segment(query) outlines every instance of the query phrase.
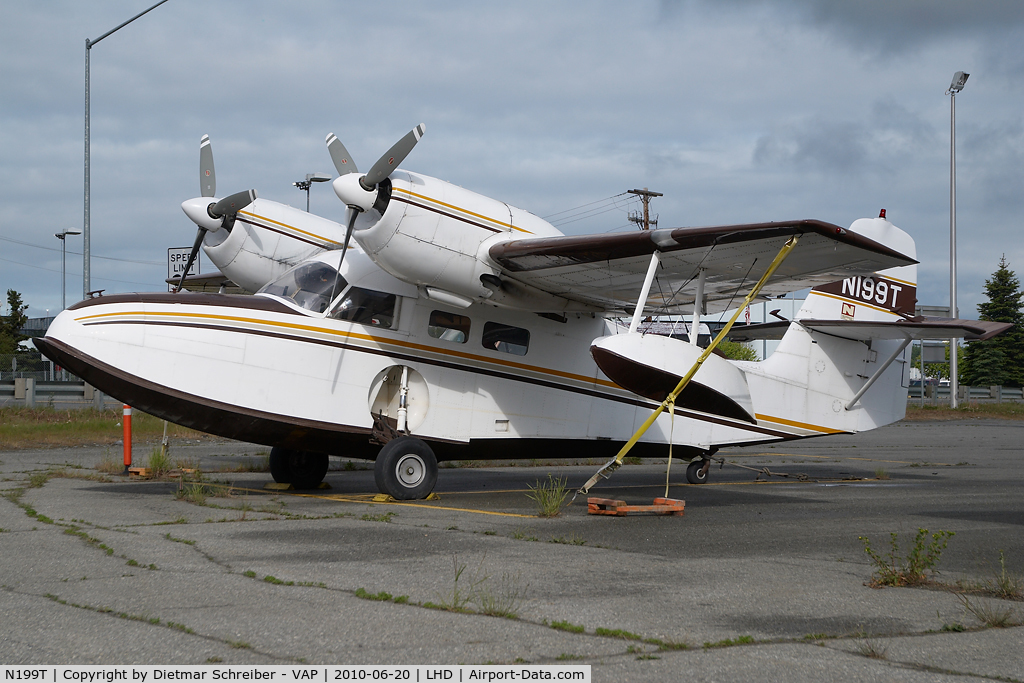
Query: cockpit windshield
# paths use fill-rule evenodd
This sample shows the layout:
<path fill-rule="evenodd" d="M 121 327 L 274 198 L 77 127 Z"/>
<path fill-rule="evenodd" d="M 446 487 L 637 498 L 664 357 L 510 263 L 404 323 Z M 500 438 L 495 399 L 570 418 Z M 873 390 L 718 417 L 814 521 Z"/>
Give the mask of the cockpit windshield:
<path fill-rule="evenodd" d="M 276 280 L 266 285 L 257 292 L 292 300 L 299 306 L 314 313 L 322 313 L 326 311 L 332 299 L 345 289 L 347 282 L 333 267 L 321 261 L 304 263 L 288 271 Z"/>

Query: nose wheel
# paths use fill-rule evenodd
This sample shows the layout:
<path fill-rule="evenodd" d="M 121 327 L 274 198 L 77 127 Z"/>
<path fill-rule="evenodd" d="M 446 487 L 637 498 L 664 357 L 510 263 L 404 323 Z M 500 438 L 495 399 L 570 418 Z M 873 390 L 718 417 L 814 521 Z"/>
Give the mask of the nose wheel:
<path fill-rule="evenodd" d="M 695 460 L 688 465 L 686 473 L 687 481 L 692 484 L 703 484 L 707 482 L 711 460 L 707 459 Z"/>
<path fill-rule="evenodd" d="M 398 500 L 411 500 L 427 498 L 436 483 L 438 471 L 436 458 L 427 443 L 418 438 L 406 435 L 390 440 L 381 450 L 375 462 L 374 471 L 376 483 L 380 492 L 385 493 Z"/>

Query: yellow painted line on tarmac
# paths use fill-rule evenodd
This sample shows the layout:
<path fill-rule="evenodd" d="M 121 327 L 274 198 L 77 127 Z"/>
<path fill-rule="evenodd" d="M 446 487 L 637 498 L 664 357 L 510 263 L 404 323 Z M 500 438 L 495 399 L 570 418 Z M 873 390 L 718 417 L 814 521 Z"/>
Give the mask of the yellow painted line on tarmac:
<path fill-rule="evenodd" d="M 524 514 L 435 505 L 402 501 L 376 501 L 372 498 L 378 494 L 356 494 L 352 495 L 336 494 L 315 494 L 286 491 L 268 491 L 264 489 L 254 489 L 232 486 L 231 488 L 238 491 L 260 493 L 266 495 L 286 495 L 298 497 L 321 499 L 339 502 L 404 506 L 432 510 L 442 510 L 464 512 L 486 515 L 522 518 L 535 518 L 538 516 Z"/>

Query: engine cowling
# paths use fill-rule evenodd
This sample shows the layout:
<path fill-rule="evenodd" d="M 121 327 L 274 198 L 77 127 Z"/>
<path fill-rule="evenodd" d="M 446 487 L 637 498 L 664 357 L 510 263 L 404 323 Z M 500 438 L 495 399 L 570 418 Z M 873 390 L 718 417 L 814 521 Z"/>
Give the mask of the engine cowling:
<path fill-rule="evenodd" d="M 191 220 L 208 230 L 203 240 L 203 250 L 220 271 L 244 290 L 254 292 L 301 261 L 324 249 L 338 248 L 344 239 L 345 227 L 335 222 L 280 203 L 259 198 L 238 213 L 230 230 L 221 226 L 222 221 L 208 216 L 207 207 L 212 201 L 208 198 L 198 198 L 183 202 L 182 207 Z"/>
<path fill-rule="evenodd" d="M 474 301 L 491 299 L 496 290 L 493 280 L 488 284 L 483 276 L 496 277 L 501 271 L 486 252 L 494 242 L 525 237 L 562 235 L 558 230 L 538 217 L 504 203 L 437 179 L 399 170 L 391 175 L 390 199 L 380 219 L 365 227 L 356 222 L 355 239 L 380 267 L 399 278 L 423 288 L 427 297 L 455 294 L 445 302 L 456 305 L 461 298 L 467 306 Z"/>

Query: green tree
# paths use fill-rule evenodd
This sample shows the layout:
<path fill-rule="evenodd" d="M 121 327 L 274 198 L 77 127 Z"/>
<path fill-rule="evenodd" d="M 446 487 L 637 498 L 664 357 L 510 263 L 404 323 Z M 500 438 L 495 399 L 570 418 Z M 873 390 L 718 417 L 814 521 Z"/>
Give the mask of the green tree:
<path fill-rule="evenodd" d="M 745 344 L 723 340 L 716 348 L 721 351 L 726 358 L 735 360 L 752 361 L 758 361 L 757 353 L 750 347 Z"/>
<path fill-rule="evenodd" d="M 1003 254 L 997 269 L 987 281 L 985 287 L 988 301 L 978 305 L 979 317 L 983 320 L 1012 323 L 1013 327 L 1001 335 L 986 341 L 970 342 L 967 346 L 961 378 L 965 384 L 980 386 L 996 385 L 1015 386 L 1024 386 L 1024 313 L 1022 309 L 1020 283 Z"/>
<path fill-rule="evenodd" d="M 0 354 L 12 354 L 17 352 L 19 343 L 28 338 L 20 333 L 29 318 L 24 313 L 28 306 L 22 302 L 21 294 L 12 289 L 7 289 L 7 300 L 10 314 L 0 316 Z"/>

